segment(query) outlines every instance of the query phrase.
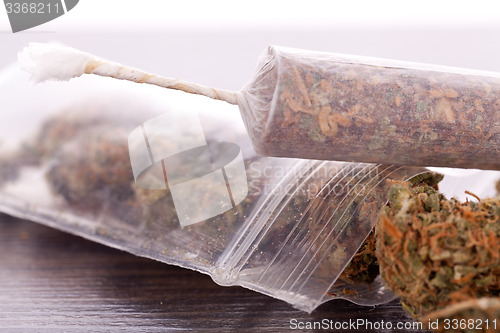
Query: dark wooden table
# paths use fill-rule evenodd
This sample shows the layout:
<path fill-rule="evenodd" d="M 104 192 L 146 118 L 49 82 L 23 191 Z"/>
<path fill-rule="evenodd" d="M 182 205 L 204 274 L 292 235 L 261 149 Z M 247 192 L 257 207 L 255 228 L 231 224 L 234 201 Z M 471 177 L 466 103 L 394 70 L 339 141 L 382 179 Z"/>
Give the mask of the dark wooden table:
<path fill-rule="evenodd" d="M 209 277 L 199 273 L 138 257 L 113 249 L 31 222 L 0 214 L 0 332 L 24 332 L 125 331 L 138 332 L 177 331 L 182 330 L 225 332 L 233 331 L 252 332 L 267 332 L 290 331 L 290 320 L 295 319 L 302 322 L 328 320 L 335 322 L 346 322 L 350 320 L 367 319 L 373 322 L 390 322 L 394 326 L 399 322 L 412 323 L 397 301 L 379 307 L 360 307 L 345 301 L 333 301 L 323 305 L 310 315 L 294 309 L 288 304 L 240 287 L 222 287 L 215 284 Z M 368 330 L 372 332 L 394 332 L 399 330 L 393 329 Z M 408 329 L 403 332 L 422 332 L 414 329 Z M 355 332 L 341 329 L 333 332 Z"/>

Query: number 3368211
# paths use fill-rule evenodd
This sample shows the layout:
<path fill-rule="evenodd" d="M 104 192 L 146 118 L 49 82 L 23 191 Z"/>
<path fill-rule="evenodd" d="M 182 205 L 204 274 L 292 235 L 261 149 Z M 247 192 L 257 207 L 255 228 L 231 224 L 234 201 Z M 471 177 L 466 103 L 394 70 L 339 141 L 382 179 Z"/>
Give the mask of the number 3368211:
<path fill-rule="evenodd" d="M 47 14 L 55 13 L 59 13 L 60 8 L 59 7 L 59 3 L 52 4 L 48 3 L 38 3 L 34 2 L 30 3 L 25 2 L 21 3 L 16 2 L 14 3 L 5 3 L 7 14 L 15 13 L 13 14 L 42 14 L 49 13 Z"/>

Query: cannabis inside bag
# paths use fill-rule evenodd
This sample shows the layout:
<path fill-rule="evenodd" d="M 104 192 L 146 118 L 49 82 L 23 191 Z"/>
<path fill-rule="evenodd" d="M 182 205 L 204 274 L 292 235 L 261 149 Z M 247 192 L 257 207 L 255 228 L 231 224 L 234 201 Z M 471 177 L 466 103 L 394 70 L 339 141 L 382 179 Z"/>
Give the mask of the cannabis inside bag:
<path fill-rule="evenodd" d="M 28 76 L 10 68 L 2 74 L 0 136 L 0 211 L 25 218 L 139 255 L 203 272 L 222 285 L 240 285 L 286 301 L 303 310 L 310 311 L 329 299 L 344 298 L 360 304 L 379 304 L 394 298 L 377 277 L 372 284 L 351 284 L 337 279 L 372 229 L 378 210 L 384 203 L 390 179 L 397 182 L 419 173 L 422 169 L 380 165 L 258 157 L 254 151 L 236 107 L 198 97 L 153 87 L 95 77 L 87 77 L 66 83 L 27 84 Z M 176 131 L 161 131 L 170 122 L 176 123 Z"/>

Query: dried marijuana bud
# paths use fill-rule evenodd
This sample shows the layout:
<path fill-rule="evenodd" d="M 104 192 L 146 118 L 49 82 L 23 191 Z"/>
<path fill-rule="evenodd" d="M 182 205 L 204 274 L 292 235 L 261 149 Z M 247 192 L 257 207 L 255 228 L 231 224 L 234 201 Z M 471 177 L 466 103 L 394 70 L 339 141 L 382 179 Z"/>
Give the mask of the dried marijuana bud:
<path fill-rule="evenodd" d="M 374 231 L 372 231 L 354 257 L 339 277 L 342 280 L 351 284 L 356 282 L 369 283 L 373 282 L 375 278 L 379 275 L 379 266 L 376 254 L 376 241 Z M 410 178 L 407 183 L 411 187 L 427 185 L 437 189 L 438 187 L 438 183 L 443 179 L 443 175 L 433 172 L 426 172 Z"/>
<path fill-rule="evenodd" d="M 339 277 L 339 279 L 351 284 L 357 282 L 371 283 L 379 274 L 379 267 L 377 258 L 375 252 L 376 247 L 374 234 L 372 231 L 361 247 Z"/>
<path fill-rule="evenodd" d="M 492 307 L 475 306 L 477 300 L 486 297 L 500 297 L 500 199 L 494 198 L 481 200 L 477 203 L 469 201 L 462 203 L 453 198 L 448 200 L 433 187 L 426 184 L 414 187 L 406 183 L 395 183 L 389 191 L 389 204 L 381 210 L 376 229 L 376 253 L 379 261 L 381 275 L 393 292 L 400 297 L 404 308 L 413 316 L 418 319 L 445 317 L 470 319 L 472 315 L 483 311 L 487 314 L 498 313 L 498 299 L 492 301 Z"/>
<path fill-rule="evenodd" d="M 108 125 L 102 125 L 76 133 L 74 138 L 60 147 L 58 152 L 53 152 L 53 161 L 47 175 L 49 183 L 54 190 L 65 198 L 68 203 L 85 208 L 95 209 L 106 204 L 103 198 L 114 199 L 124 201 L 130 198 L 133 194 L 132 186 L 133 177 L 128 156 L 127 135 L 125 130 Z"/>

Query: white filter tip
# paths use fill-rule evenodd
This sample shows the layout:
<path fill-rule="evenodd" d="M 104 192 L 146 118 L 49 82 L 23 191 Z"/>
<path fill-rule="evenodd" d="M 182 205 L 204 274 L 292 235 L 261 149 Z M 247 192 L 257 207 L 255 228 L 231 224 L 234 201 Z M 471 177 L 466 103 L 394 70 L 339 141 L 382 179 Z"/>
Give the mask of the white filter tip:
<path fill-rule="evenodd" d="M 48 80 L 66 81 L 72 78 L 80 76 L 84 73 L 88 61 L 95 58 L 93 56 L 75 49 L 54 44 L 36 43 L 31 43 L 26 47 L 22 51 L 18 53 L 18 61 L 20 68 L 32 74 L 31 81 L 36 83 Z"/>

